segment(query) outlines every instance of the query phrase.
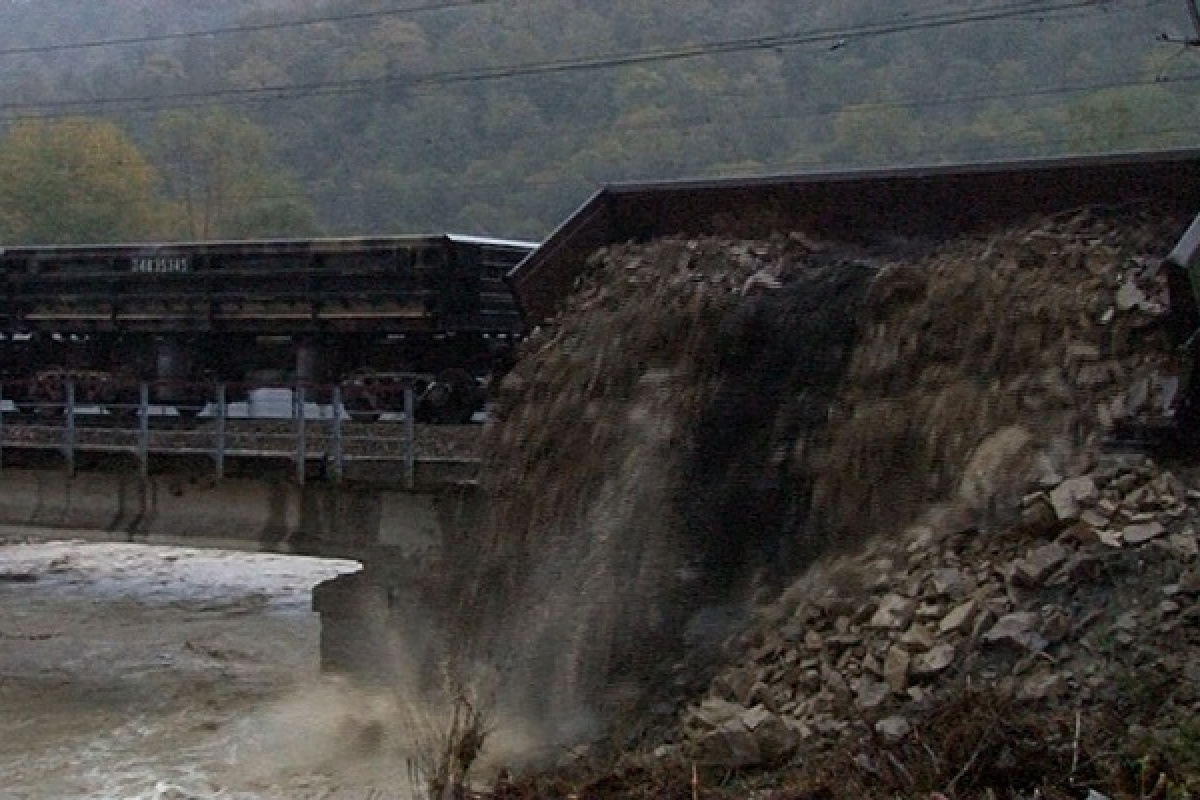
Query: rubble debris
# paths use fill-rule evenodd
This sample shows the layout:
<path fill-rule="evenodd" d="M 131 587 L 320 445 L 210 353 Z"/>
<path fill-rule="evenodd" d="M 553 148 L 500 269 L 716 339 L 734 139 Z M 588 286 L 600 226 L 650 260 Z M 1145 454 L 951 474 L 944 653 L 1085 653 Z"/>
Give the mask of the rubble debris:
<path fill-rule="evenodd" d="M 1189 608 L 1199 609 L 1200 575 L 1194 550 L 1200 503 L 1178 517 L 1168 513 L 1177 500 L 1160 492 L 1151 501 L 1143 491 L 1148 486 L 1164 487 L 1176 481 L 1157 464 L 1144 460 L 1135 465 L 1110 465 L 1101 460 L 1091 475 L 1100 489 L 1083 493 L 1095 504 L 1102 495 L 1112 501 L 1115 520 L 1136 508 L 1157 507 L 1152 520 L 1112 531 L 1123 539 L 1115 553 L 1100 537 L 1085 535 L 1079 527 L 1064 530 L 1054 542 L 1041 543 L 1020 526 L 984 537 L 963 531 L 917 552 L 907 568 L 898 553 L 912 554 L 911 544 L 924 538 L 919 534 L 873 540 L 862 554 L 822 564 L 821 574 L 837 574 L 843 584 L 851 564 L 888 567 L 887 579 L 863 589 L 854 603 L 844 594 L 836 619 L 813 599 L 802 600 L 793 615 L 809 620 L 808 650 L 823 667 L 803 686 L 787 687 L 780 719 L 813 732 L 829 727 L 836 741 L 853 734 L 855 722 L 867 715 L 876 716 L 871 728 L 886 740 L 904 739 L 931 699 L 970 680 L 1007 686 L 1015 698 L 1038 707 L 1056 707 L 1085 697 L 1102 704 L 1129 673 L 1125 655 L 1135 649 L 1147 663 L 1187 663 L 1198 645 L 1161 634 L 1161 628 Z M 850 649 L 835 649 L 822 633 L 835 630 L 839 619 L 867 620 Z M 1183 696 L 1200 706 L 1200 670 L 1183 679 Z M 1115 586 L 1104 586 L 1105 574 L 1139 575 L 1139 579 Z M 806 578 L 809 597 L 820 597 L 821 580 L 811 572 Z M 918 620 L 921 608 L 937 609 L 932 630 Z M 845 695 L 853 688 L 853 704 L 820 701 Z M 1163 598 L 1150 608 L 1143 605 L 1149 591 Z M 887 590 L 897 586 L 915 587 L 914 596 Z M 771 658 L 760 660 L 759 669 L 769 672 Z M 945 597 L 956 594 L 965 599 L 946 605 Z"/>
<path fill-rule="evenodd" d="M 808 572 L 803 593 L 784 593 L 796 619 L 808 620 L 802 634 L 812 658 L 822 665 L 806 683 L 786 687 L 782 716 L 824 740 L 854 737 L 858 720 L 875 718 L 871 729 L 888 739 L 904 738 L 931 700 L 972 681 L 1004 687 L 1023 702 L 1052 707 L 1085 699 L 1102 705 L 1127 673 L 1126 654 L 1136 650 L 1147 663 L 1191 652 L 1186 641 L 1161 637 L 1160 627 L 1184 612 L 1183 586 L 1200 591 L 1200 572 L 1183 569 L 1196 561 L 1200 493 L 1150 459 L 1100 456 L 1096 446 L 1117 417 L 1148 410 L 1162 359 L 1152 351 L 1115 351 L 1098 318 L 1064 309 L 1106 299 L 1103 281 L 1070 299 L 1020 300 L 996 288 L 1006 315 L 1026 301 L 1043 312 L 1071 315 L 1071 333 L 1035 336 L 1042 344 L 1059 339 L 1058 353 L 1028 351 L 1011 364 L 1057 364 L 1061 367 L 1020 378 L 1018 372 L 996 380 L 1024 397 L 1015 409 L 1000 398 L 941 377 L 929 380 L 943 353 L 926 338 L 920 347 L 880 328 L 879 345 L 912 347 L 910 358 L 877 350 L 869 373 L 883 385 L 942 386 L 941 406 L 911 395 L 908 426 L 951 409 L 950 398 L 969 404 L 974 415 L 957 425 L 923 427 L 942 436 L 940 456 L 904 460 L 904 469 L 936 473 L 950 464 L 961 465 L 955 500 L 989 520 L 990 532 L 962 531 L 938 538 L 911 532 L 871 539 L 856 556 L 840 556 Z M 1144 327 L 1145 317 L 1161 313 L 1162 284 L 1152 282 L 1125 289 L 1107 325 Z M 901 427 L 889 429 L 891 408 L 877 404 L 864 380 L 850 390 L 859 407 L 884 416 L 874 427 L 912 446 L 917 441 Z M 941 275 L 973 311 L 951 309 L 950 314 L 980 314 L 979 271 L 969 281 Z M 839 592 L 843 607 L 831 615 L 819 602 L 823 576 L 837 576 L 837 586 L 860 586 L 856 593 Z M 859 640 L 847 648 L 833 648 L 827 638 L 847 618 Z M 1146 596 L 1164 586 L 1172 595 L 1141 612 Z M 1066 440 L 1062 433 L 1081 424 L 1094 433 Z M 872 470 L 865 438 L 858 453 L 861 468 Z M 1192 682 L 1183 694 L 1200 701 L 1200 685 Z M 900 369 L 910 369 L 910 384 L 896 382 Z M 986 351 L 994 358 L 1003 353 L 994 339 Z M 874 568 L 854 581 L 848 570 Z M 923 316 L 923 324 L 941 330 L 942 323 Z M 833 474 L 850 463 L 832 459 Z M 1026 346 L 1016 337 L 1013 357 Z M 838 701 L 853 689 L 855 702 Z M 872 479 L 884 488 L 889 484 L 876 473 Z M 955 347 L 945 358 L 969 351 Z M 1025 323 L 1004 323 L 1016 331 Z"/>
<path fill-rule="evenodd" d="M 761 242 L 674 238 L 597 252 L 567 312 L 540 334 L 493 431 L 500 458 L 497 487 L 536 486 L 540 493 L 508 494 L 505 529 L 519 532 L 503 544 L 511 555 L 570 525 L 574 511 L 599 496 L 619 509 L 602 476 L 645 464 L 612 445 L 631 421 L 675 465 L 702 451 L 700 422 L 721 397 L 731 438 L 760 441 L 762 449 L 720 462 L 720 479 L 689 487 L 688 503 L 709 509 L 730 498 L 746 529 L 787 529 L 772 545 L 805 555 L 780 592 L 760 588 L 753 618 L 725 638 L 715 676 L 683 660 L 671 680 L 692 693 L 663 739 L 681 759 L 748 768 L 845 748 L 844 768 L 876 779 L 901 769 L 856 747 L 871 740 L 924 759 L 908 742 L 936 736 L 954 707 L 1020 716 L 1002 747 L 963 753 L 950 773 L 1005 780 L 1070 748 L 1071 731 L 1047 744 L 1035 737 L 1074 715 L 1119 715 L 1117 703 L 1140 704 L 1138 722 L 1155 730 L 1200 709 L 1195 627 L 1200 619 L 1200 482 L 1195 474 L 1137 455 L 1108 455 L 1100 445 L 1118 425 L 1169 408 L 1174 388 L 1169 336 L 1162 323 L 1166 294 L 1165 271 L 1145 266 L 1171 246 L 1187 222 L 1167 214 L 1085 209 L 895 255 L 834 241 L 803 249 L 788 235 Z M 841 369 L 804 382 L 780 362 L 770 368 L 790 380 L 768 384 L 778 402 L 740 415 L 736 405 L 766 390 L 752 378 L 764 365 L 742 334 L 756 329 L 762 348 L 775 332 L 769 311 L 817 261 L 851 271 L 875 264 L 865 300 L 846 316 L 848 356 Z M 654 511 L 676 543 L 694 520 L 664 501 Z M 639 380 L 649 369 L 666 369 L 673 378 L 652 389 Z M 1171 691 L 1123 691 L 1168 675 Z M 969 719 L 980 742 L 992 742 L 988 719 Z M 573 479 L 564 485 L 545 480 L 569 464 Z M 1036 724 L 1003 702 L 1040 714 Z M 769 498 L 794 511 L 773 516 Z"/>
<path fill-rule="evenodd" d="M 1161 523 L 1154 521 L 1145 523 L 1127 526 L 1121 530 L 1122 542 L 1131 545 L 1140 545 L 1166 534 L 1166 529 Z"/>
<path fill-rule="evenodd" d="M 1078 519 L 1084 507 L 1094 502 L 1097 496 L 1097 491 L 1094 481 L 1089 477 L 1085 476 L 1077 479 L 1064 481 L 1049 493 L 1049 498 L 1058 521 L 1068 522 Z"/>
<path fill-rule="evenodd" d="M 881 720 L 875 724 L 875 730 L 888 739 L 901 739 L 908 735 L 912 730 L 912 726 L 908 719 L 902 716 L 893 716 Z"/>

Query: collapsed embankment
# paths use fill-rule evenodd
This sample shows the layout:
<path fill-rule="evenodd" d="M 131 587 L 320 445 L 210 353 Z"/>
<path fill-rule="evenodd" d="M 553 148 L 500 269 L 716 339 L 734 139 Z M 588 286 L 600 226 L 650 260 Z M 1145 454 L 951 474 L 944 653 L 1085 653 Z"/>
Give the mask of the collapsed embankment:
<path fill-rule="evenodd" d="M 780 450 L 785 438 L 819 432 L 856 340 L 859 305 L 880 265 L 867 255 L 834 250 L 797 237 L 760 242 L 670 240 L 647 246 L 618 247 L 598 254 L 568 312 L 538 334 L 504 386 L 485 479 L 491 502 L 488 532 L 468 593 L 473 621 L 494 637 L 515 680 L 526 685 L 536 715 L 573 727 L 593 708 L 642 685 L 666 658 L 679 655 L 676 636 L 699 605 L 729 603 L 757 567 L 777 568 L 781 532 L 798 513 L 792 503 L 793 458 Z"/>
<path fill-rule="evenodd" d="M 963 669 L 999 622 L 1053 641 L 1028 614 L 1047 597 L 1036 593 L 1105 538 L 1099 517 L 1077 526 L 1097 502 L 1107 527 L 1155 523 L 1126 495 L 1147 484 L 1172 516 L 1158 533 L 1179 565 L 1153 572 L 1154 592 L 1183 575 L 1195 546 L 1182 521 L 1192 518 L 1185 484 L 1144 464 L 1097 472 L 1098 444 L 1118 420 L 1161 408 L 1172 390 L 1162 257 L 1182 231 L 1186 220 L 1148 208 L 1078 210 L 946 240 L 824 241 L 796 231 L 761 240 L 673 239 L 611 247 L 595 254 L 566 310 L 536 334 L 503 389 L 486 480 L 492 503 L 487 533 L 459 587 L 473 636 L 501 666 L 511 702 L 559 730 L 598 711 L 608 722 L 638 699 L 638 730 L 654 729 L 670 755 L 736 768 L 780 766 L 821 742 L 839 741 L 886 712 L 916 704 L 886 730 L 913 729 L 918 711 L 969 677 L 1016 691 L 1002 668 Z M 1114 596 L 1102 583 L 1072 596 L 1056 626 L 1072 632 Z M 710 697 L 669 734 L 677 707 L 663 701 L 689 692 Z M 752 598 L 784 597 L 746 622 L 736 613 Z M 1088 484 L 1074 509 L 1061 505 L 1082 479 Z M 1042 646 L 1028 651 L 1026 662 L 1059 656 Z M 708 689 L 709 670 L 731 664 Z"/>

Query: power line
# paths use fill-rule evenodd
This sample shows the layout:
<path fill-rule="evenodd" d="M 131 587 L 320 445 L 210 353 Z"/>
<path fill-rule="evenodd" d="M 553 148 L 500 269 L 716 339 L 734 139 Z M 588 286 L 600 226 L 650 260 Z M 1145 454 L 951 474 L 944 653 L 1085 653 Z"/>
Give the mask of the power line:
<path fill-rule="evenodd" d="M 1051 2 L 1021 2 L 968 12 L 940 12 L 891 22 L 836 29 L 818 29 L 800 33 L 719 41 L 667 49 L 571 59 L 551 60 L 464 70 L 449 70 L 421 75 L 345 80 L 248 88 L 232 88 L 158 95 L 129 96 L 5 105 L 3 119 L 10 120 L 45 115 L 56 110 L 84 113 L 78 109 L 136 112 L 205 105 L 210 101 L 272 100 L 334 96 L 388 88 L 403 89 L 488 82 L 513 78 L 576 73 L 747 52 L 780 49 L 812 44 L 838 43 L 903 33 L 1034 16 L 1094 7 L 1113 0 L 1055 0 Z"/>
<path fill-rule="evenodd" d="M 942 141 L 934 148 L 920 149 L 904 154 L 905 163 L 930 165 L 992 159 L 1009 152 L 1021 155 L 1062 156 L 1079 155 L 1100 150 L 1053 149 L 1053 145 L 1075 145 L 1083 130 L 1061 137 L 1043 138 L 1031 143 L 1013 142 L 1014 137 L 1041 135 L 1046 130 L 1036 125 L 1003 132 L 1006 143 L 994 143 L 983 147 L 947 149 Z M 701 176 L 713 180 L 736 178 L 768 177 L 782 173 L 794 173 L 808 167 L 829 171 L 870 167 L 872 162 L 856 162 L 836 161 L 823 156 L 803 159 L 791 159 L 764 166 L 761 170 L 711 173 Z M 314 192 L 241 193 L 226 197 L 225 202 L 261 200 L 312 200 L 314 193 L 326 198 L 389 197 L 412 189 L 383 187 L 349 190 L 328 187 Z M 458 182 L 442 188 L 454 192 L 501 190 L 511 193 L 526 194 L 543 190 L 565 182 L 547 179 L 528 179 L 517 183 L 503 181 L 473 182 Z M 1200 125 L 1170 126 L 1127 131 L 1120 135 L 1126 139 L 1177 134 L 1189 134 L 1195 136 L 1200 144 Z M 584 181 L 596 187 L 620 178 L 614 176 L 598 182 Z M 659 176 L 669 180 L 673 175 Z"/>
<path fill-rule="evenodd" d="M 1076 144 L 1087 131 L 1082 129 L 1068 135 L 1041 139 L 1035 142 L 1008 142 L 947 151 L 943 145 L 917 150 L 904 156 L 906 163 L 931 164 L 987 159 L 1008 152 L 1029 154 L 1032 145 L 1044 151 L 1047 146 Z M 833 170 L 869 167 L 871 163 L 838 161 L 817 157 L 782 161 L 760 171 L 715 173 L 698 176 L 702 179 L 722 179 L 768 177 L 782 173 L 795 172 L 797 167 L 807 166 Z M 348 190 L 335 187 L 328 187 L 312 192 L 292 192 L 261 194 L 250 193 L 234 195 L 229 199 L 245 200 L 260 199 L 264 200 L 311 199 L 315 194 L 328 198 L 353 198 L 363 196 L 389 196 L 412 190 L 401 187 L 380 187 Z M 443 188 L 457 192 L 480 190 L 535 191 L 558 185 L 562 182 L 548 179 L 528 180 L 518 182 L 486 181 L 455 183 Z M 1137 138 L 1175 134 L 1195 134 L 1200 141 L 1200 125 L 1170 125 L 1161 127 L 1127 131 L 1120 134 L 1121 138 Z M 1006 138 L 1038 135 L 1046 132 L 1045 128 L 1031 126 L 1003 132 Z M 1061 156 L 1080 155 L 1087 151 L 1070 150 L 1053 153 Z M 613 179 L 599 181 L 585 180 L 590 185 L 597 188 Z"/>
<path fill-rule="evenodd" d="M 1134 81 L 1081 84 L 1070 86 L 1046 87 L 1023 89 L 1015 89 L 1005 92 L 976 95 L 963 95 L 902 101 L 882 101 L 823 111 L 817 111 L 804 114 L 787 114 L 770 116 L 741 118 L 745 120 L 797 118 L 832 114 L 853 113 L 875 109 L 903 107 L 918 108 L 945 106 L 997 99 L 1016 99 L 1109 88 L 1132 88 L 1160 83 L 1152 80 L 1136 80 Z M 1097 7 L 1097 2 L 1054 3 L 1052 8 L 1044 4 L 1035 3 L 1011 4 L 1003 9 L 1007 19 L 1062 11 L 1068 7 L 1080 9 Z M 948 15 L 930 15 L 921 19 L 905 20 L 905 30 L 914 30 L 980 21 L 976 11 L 969 19 L 964 18 L 960 13 L 956 21 Z M 852 29 L 811 31 L 806 34 L 810 41 L 817 41 L 817 37 L 845 36 L 850 31 L 857 30 L 862 37 L 876 36 L 895 31 L 885 31 L 880 24 Z M 778 36 L 771 39 L 737 40 L 721 44 L 726 48 L 731 48 L 739 42 L 754 42 L 754 46 L 745 46 L 745 50 L 751 50 L 793 45 L 801 42 L 796 41 L 797 34 L 793 34 L 791 42 L 780 45 Z M 677 48 L 673 51 L 658 51 L 632 55 L 637 57 L 669 60 L 676 58 L 691 58 L 701 54 Z M 680 119 L 665 124 L 648 126 L 644 125 L 617 126 L 608 130 L 627 131 L 652 129 L 656 127 L 667 129 L 680 124 Z M 454 184 L 456 190 L 479 188 L 512 189 L 512 183 L 497 182 L 488 184 Z M 1145 136 L 1173 132 L 1196 133 L 1193 127 L 1129 132 L 1129 136 Z M 283 199 L 287 197 L 311 198 L 312 192 L 298 192 L 285 195 L 260 195 L 264 199 Z M 388 82 L 378 81 L 335 82 L 330 86 L 369 84 L 373 86 Z M 526 191 L 536 191 L 543 186 L 556 185 L 558 181 L 545 181 L 535 189 L 527 181 L 522 184 Z M 337 193 L 318 192 L 323 196 L 339 196 L 350 197 L 362 195 L 360 191 Z M 1189 75 L 1170 82 L 1188 82 L 1200 80 L 1200 76 Z M 565 62 L 543 62 L 542 67 L 548 71 Z M 1022 131 L 1008 131 L 1006 136 L 1022 136 Z M 590 61 L 580 68 L 600 68 Z M 993 147 L 986 151 L 991 153 L 1002 151 L 1003 147 Z M 1044 140 L 1037 145 L 1042 148 L 1055 140 Z M 1077 135 L 1060 141 L 1065 143 L 1076 140 Z M 1000 12 L 1000 7 L 988 11 L 993 15 Z M 277 98 L 261 97 L 254 101 L 272 100 Z M 823 160 L 810 162 L 814 164 L 830 164 Z M 590 133 L 586 128 L 577 128 L 580 133 Z M 707 124 L 717 125 L 721 123 L 707 119 Z M 737 52 L 736 49 L 724 49 L 720 52 Z M 1043 129 L 1037 128 L 1031 131 L 1040 134 Z M 915 159 L 928 154 L 914 154 Z M 374 193 L 388 190 L 369 190 Z M 438 76 L 424 76 L 426 80 Z M 361 91 L 355 88 L 346 91 Z M 257 91 L 271 91 L 269 88 Z M 515 65 L 519 70 L 522 65 Z M 895 23 L 887 23 L 895 27 Z"/>
<path fill-rule="evenodd" d="M 1133 78 L 1110 81 L 1098 81 L 1056 86 L 1013 88 L 990 93 L 952 95 L 941 97 L 869 102 L 820 110 L 754 114 L 716 115 L 703 111 L 655 122 L 621 123 L 543 127 L 538 129 L 495 138 L 542 142 L 579 137 L 642 134 L 656 131 L 688 137 L 694 135 L 699 128 L 722 127 L 733 121 L 740 123 L 784 122 L 898 109 L 917 110 L 941 107 L 958 107 L 1000 100 L 1013 100 L 1117 89 L 1134 89 L 1164 85 L 1163 81 Z M 147 165 L 160 171 L 203 164 L 203 159 L 179 160 L 150 160 Z M 83 168 L 99 170 L 144 169 L 142 165 L 90 162 Z M 438 136 L 438 144 L 467 139 L 463 133 L 447 131 Z M 1200 72 L 1173 78 L 1169 83 L 1178 84 L 1200 82 Z M 1046 112 L 1062 110 L 1063 106 L 1048 106 L 1039 110 Z M 478 140 L 480 135 L 476 131 L 471 137 L 472 141 Z"/>
<path fill-rule="evenodd" d="M 990 144 L 984 147 L 964 148 L 948 151 L 943 147 L 920 150 L 905 156 L 905 163 L 926 165 L 969 162 L 993 159 L 1008 152 L 1033 157 L 1065 157 L 1106 152 L 1098 149 L 1071 149 L 1047 151 L 1049 145 L 1076 145 L 1087 131 L 1081 130 L 1070 135 L 1040 139 L 1031 143 L 1011 142 Z M 714 177 L 741 178 L 767 177 L 780 172 L 795 171 L 796 166 L 817 166 L 832 170 L 873 167 L 874 163 L 860 163 L 832 162 L 821 159 L 805 159 L 785 163 L 772 172 L 720 175 Z M 1119 135 L 1123 139 L 1158 137 L 1174 134 L 1192 134 L 1200 145 L 1200 125 L 1171 126 L 1126 131 Z M 1005 138 L 1036 135 L 1046 132 L 1043 128 L 1029 127 L 1004 132 Z"/>
<path fill-rule="evenodd" d="M 1083 83 L 1063 86 L 1016 89 L 990 93 L 907 100 L 870 102 L 821 111 L 792 111 L 770 114 L 741 114 L 736 116 L 736 122 L 747 123 L 783 122 L 901 108 L 917 109 L 970 104 L 1002 99 L 1018 99 L 1110 89 L 1135 88 L 1160 85 L 1161 81 L 1142 79 Z M 687 137 L 695 134 L 698 127 L 726 127 L 730 120 L 702 112 L 688 116 L 655 123 L 613 124 L 602 126 L 563 126 L 531 132 L 513 139 L 544 141 L 578 135 L 643 134 L 655 130 Z M 142 166 L 117 163 L 102 164 L 93 162 L 82 166 L 85 170 L 142 169 Z M 194 165 L 203 160 L 151 161 L 150 166 L 159 169 Z M 1006 131 L 1006 135 L 1044 132 L 1048 119 L 1019 131 Z M 1200 72 L 1175 78 L 1172 82 L 1200 83 Z M 448 132 L 439 137 L 439 143 L 460 138 L 456 133 Z M 1062 106 L 1050 106 L 1040 110 L 1047 112 L 1062 111 Z M 308 196 L 303 191 L 281 195 L 287 197 Z M 344 196 L 357 196 L 360 192 L 349 192 Z"/>
<path fill-rule="evenodd" d="M 315 26 L 332 23 L 350 22 L 451 10 L 458 10 L 495 5 L 505 0 L 442 0 L 421 5 L 371 11 L 346 13 L 299 19 L 226 26 L 199 30 L 168 33 L 5 48 L 0 48 L 0 57 L 61 52 L 158 43 L 200 38 L 215 38 L 225 36 Z M 1166 0 L 1147 0 L 1147 7 Z M 1112 0 L 1095 0 L 1092 4 L 1110 2 Z M 900 17 L 911 16 L 911 10 Z"/>
<path fill-rule="evenodd" d="M 520 140 L 536 139 L 540 141 L 578 136 L 602 135 L 664 131 L 686 136 L 695 132 L 696 127 L 721 127 L 733 122 L 748 123 L 807 120 L 896 109 L 917 110 L 941 107 L 959 107 L 1001 100 L 1019 100 L 1118 89 L 1135 89 L 1174 84 L 1200 84 L 1200 72 L 1163 81 L 1152 79 L 1137 79 L 1083 83 L 1063 86 L 1025 88 L 970 95 L 964 94 L 935 98 L 867 102 L 827 109 L 759 114 L 746 114 L 733 111 L 724 118 L 704 111 L 656 122 L 616 123 L 601 125 L 552 126 L 531 131 L 525 135 L 511 137 Z M 439 143 L 463 137 L 454 132 L 446 132 L 439 136 Z M 1063 110 L 1064 106 L 1055 105 L 1037 109 L 1043 111 Z"/>
<path fill-rule="evenodd" d="M 1014 87 L 991 92 L 896 100 L 871 101 L 842 106 L 771 114 L 746 114 L 733 111 L 735 122 L 756 122 L 786 120 L 803 120 L 890 110 L 920 110 L 944 107 L 956 109 L 975 104 L 1006 100 L 1021 100 L 1109 90 L 1134 89 L 1200 83 L 1200 72 L 1177 76 L 1169 79 L 1127 77 L 1117 80 L 1084 82 L 1064 85 L 1033 87 Z M 491 134 L 496 138 L 506 138 L 546 140 L 600 134 L 640 133 L 659 130 L 687 133 L 689 127 L 726 125 L 726 119 L 714 119 L 715 115 L 706 111 L 652 122 L 542 126 L 510 136 Z M 442 131 L 437 140 L 439 144 L 464 138 L 464 134 L 454 131 Z M 153 165 L 159 168 L 189 165 L 195 161 L 156 161 Z M 741 95 L 716 93 L 704 93 L 705 98 Z M 479 131 L 473 131 L 471 140 L 480 139 Z M 1062 106 L 1050 106 L 1045 110 L 1053 110 Z M 763 103 L 765 98 L 759 97 L 756 102 Z"/>
<path fill-rule="evenodd" d="M 369 20 L 390 17 L 480 7 L 495 4 L 503 0 L 444 0 L 423 5 L 373 11 L 349 13 L 327 16 L 220 27 L 202 30 L 150 35 L 81 41 L 77 42 L 26 46 L 0 49 L 0 57 L 76 51 L 114 47 L 161 43 L 201 38 L 213 38 L 230 35 L 256 33 L 337 23 Z"/>

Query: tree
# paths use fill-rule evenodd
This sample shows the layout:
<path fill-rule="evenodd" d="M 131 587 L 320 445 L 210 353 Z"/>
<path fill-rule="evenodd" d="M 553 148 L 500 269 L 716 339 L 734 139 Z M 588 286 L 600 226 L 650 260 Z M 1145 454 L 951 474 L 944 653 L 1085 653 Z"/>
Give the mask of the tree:
<path fill-rule="evenodd" d="M 895 164 L 921 160 L 925 156 L 921 153 L 922 125 L 905 109 L 868 107 L 850 107 L 838 112 L 833 121 L 835 141 L 830 153 L 832 161 L 844 164 Z"/>
<path fill-rule="evenodd" d="M 172 111 L 159 115 L 153 134 L 153 151 L 163 170 L 167 194 L 183 210 L 184 234 L 194 240 L 239 237 L 266 237 L 312 234 L 316 228 L 315 217 L 307 195 L 296 182 L 269 167 L 268 133 L 251 121 L 218 109 L 199 113 Z"/>
<path fill-rule="evenodd" d="M 159 176 L 128 136 L 111 122 L 86 117 L 56 121 L 26 121 L 15 124 L 0 144 L 0 237 L 6 242 L 36 243 L 103 242 L 163 237 L 170 227 L 172 212 L 158 192 Z"/>

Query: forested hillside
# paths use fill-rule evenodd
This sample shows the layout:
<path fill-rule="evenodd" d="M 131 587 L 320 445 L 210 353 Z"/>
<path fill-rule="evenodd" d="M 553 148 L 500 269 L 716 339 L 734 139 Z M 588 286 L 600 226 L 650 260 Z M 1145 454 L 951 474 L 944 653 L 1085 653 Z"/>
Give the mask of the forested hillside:
<path fill-rule="evenodd" d="M 0 241 L 213 237 L 446 230 L 539 238 L 604 182 L 1003 158 L 1200 144 L 1200 50 L 1170 41 L 1195 37 L 1184 0 L 963 0 L 956 2 L 720 0 L 407 0 L 260 0 L 254 2 L 12 1 L 0 5 L 0 125 Z"/>

